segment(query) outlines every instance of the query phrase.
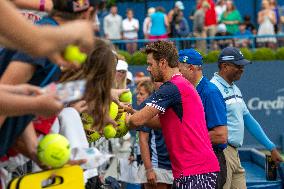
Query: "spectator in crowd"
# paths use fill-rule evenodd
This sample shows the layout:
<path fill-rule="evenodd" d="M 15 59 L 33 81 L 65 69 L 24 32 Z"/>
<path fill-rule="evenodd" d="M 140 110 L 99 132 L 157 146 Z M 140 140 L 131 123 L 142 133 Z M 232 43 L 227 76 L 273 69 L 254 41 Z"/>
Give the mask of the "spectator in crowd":
<path fill-rule="evenodd" d="M 220 22 L 222 14 L 226 11 L 226 0 L 217 0 L 216 6 L 215 9 L 216 14 L 217 18 L 217 22 Z"/>
<path fill-rule="evenodd" d="M 213 49 L 217 50 L 221 50 L 226 47 L 231 46 L 233 46 L 233 39 L 231 38 L 226 38 L 224 39 L 215 39 L 213 43 Z M 227 32 L 227 29 L 225 24 L 219 24 L 217 28 L 216 38 L 217 37 L 222 37 L 231 36 L 231 34 Z"/>
<path fill-rule="evenodd" d="M 204 1 L 209 3 L 210 7 L 206 12 L 205 14 L 205 18 L 204 23 L 206 34 L 208 37 L 212 37 L 215 36 L 216 32 L 217 19 L 215 9 L 215 4 L 213 0 L 200 0 L 197 5 L 197 9 L 201 8 Z"/>
<path fill-rule="evenodd" d="M 127 87 L 127 76 L 128 66 L 127 62 L 126 62 L 123 60 L 118 60 L 118 62 L 116 68 L 115 83 L 115 87 L 113 88 L 120 89 L 126 89 Z"/>
<path fill-rule="evenodd" d="M 276 19 L 276 23 L 274 25 L 274 30 L 276 34 L 278 33 L 279 29 L 280 20 L 279 9 L 278 5 L 277 0 L 269 0 L 269 3 L 271 8 L 274 12 Z"/>
<path fill-rule="evenodd" d="M 172 32 L 173 37 L 175 38 L 179 38 L 188 37 L 189 33 L 189 26 L 187 21 L 184 16 L 182 11 L 179 11 L 177 16 L 176 17 L 172 22 L 173 26 L 174 26 Z"/>
<path fill-rule="evenodd" d="M 238 25 L 242 22 L 242 18 L 239 12 L 236 8 L 232 1 L 231 0 L 227 0 L 226 5 L 227 6 L 226 11 L 222 14 L 221 18 L 220 23 L 224 23 L 226 26 L 228 34 L 229 32 L 232 35 L 239 31 Z"/>
<path fill-rule="evenodd" d="M 182 1 L 176 1 L 175 4 L 174 8 L 169 11 L 168 16 L 168 20 L 170 24 L 174 19 L 174 17 L 179 13 L 177 12 L 182 11 L 184 10 L 184 6 Z"/>
<path fill-rule="evenodd" d="M 256 35 L 257 33 L 256 27 L 255 26 L 251 21 L 251 17 L 249 15 L 245 15 L 243 19 L 244 21 L 243 22 L 246 26 L 246 30 L 250 31 L 252 34 Z"/>
<path fill-rule="evenodd" d="M 257 35 L 275 35 L 274 24 L 276 24 L 276 17 L 274 12 L 271 8 L 268 0 L 263 0 L 262 3 L 262 9 L 258 14 L 258 20 L 259 26 L 258 30 Z M 263 38 L 257 38 L 257 40 L 258 46 L 263 47 L 277 48 L 276 47 L 276 43 L 277 41 L 275 37 L 267 37 Z"/>
<path fill-rule="evenodd" d="M 97 12 L 93 15 L 92 22 L 93 20 L 93 28 L 95 36 L 101 37 L 100 36 L 100 25 L 101 25 Z"/>
<path fill-rule="evenodd" d="M 150 16 L 151 20 L 150 34 L 149 39 L 155 40 L 158 39 L 164 39 L 168 38 L 168 30 L 169 24 L 167 16 L 163 7 L 157 7 L 156 10 L 157 11 Z"/>
<path fill-rule="evenodd" d="M 173 183 L 173 179 L 169 157 L 161 129 L 152 129 L 145 127 L 139 128 L 139 139 L 142 161 L 143 159 L 143 164 L 140 168 L 138 173 L 141 178 L 141 182 L 144 183 L 144 187 L 147 189 L 155 188 L 160 189 L 169 189 Z M 162 83 L 158 82 L 153 83 L 152 81 L 144 81 L 139 83 L 137 87 L 137 104 L 139 104 L 139 109 L 141 109 L 147 105 L 144 102 L 152 93 L 154 89 L 158 90 L 158 89 Z"/>
<path fill-rule="evenodd" d="M 122 25 L 123 39 L 128 40 L 137 40 L 138 36 L 139 25 L 139 21 L 138 20 L 134 18 L 133 11 L 132 9 L 128 9 L 127 12 L 127 18 L 124 19 L 122 23 Z M 137 50 L 137 43 L 135 42 L 130 42 L 126 44 L 126 48 L 129 53 L 132 54 Z"/>
<path fill-rule="evenodd" d="M 239 30 L 236 34 L 235 32 L 235 36 L 238 38 L 235 38 L 235 46 L 238 48 L 246 48 L 250 47 L 251 43 L 250 35 L 251 37 L 252 35 L 252 34 L 248 29 L 247 31 L 246 26 L 244 22 L 242 22 L 242 24 L 241 22 L 239 26 Z"/>
<path fill-rule="evenodd" d="M 244 71 L 244 67 L 251 63 L 247 60 L 246 60 L 240 50 L 234 47 L 228 47 L 223 49 L 218 58 L 218 66 L 219 70 L 210 81 L 218 87 L 226 104 L 227 116 L 228 138 L 228 145 L 224 152 L 227 164 L 227 179 L 223 189 L 229 189 L 233 188 L 244 189 L 246 188 L 246 184 L 245 171 L 241 164 L 240 157 L 238 151 L 238 149 L 242 146 L 244 138 L 244 127 L 267 149 L 272 152 L 271 153 L 272 160 L 277 164 L 283 161 L 274 143 L 270 141 L 261 127 L 261 126 L 250 113 L 243 99 L 243 96 L 239 88 L 235 85 L 235 81 L 238 81 L 241 77 Z"/>
<path fill-rule="evenodd" d="M 155 12 L 155 8 L 154 7 L 150 7 L 147 12 L 147 17 L 144 19 L 143 24 L 143 31 L 144 37 L 145 39 L 149 39 L 151 24 L 151 20 L 150 16 Z"/>
<path fill-rule="evenodd" d="M 107 9 L 107 7 L 106 0 L 101 0 L 98 6 L 97 13 L 98 19 L 100 24 L 99 27 L 99 35 L 100 37 L 104 37 L 105 36 L 104 29 L 104 19 L 109 13 Z"/>
<path fill-rule="evenodd" d="M 284 6 L 281 6 L 279 9 L 280 22 L 279 33 L 280 34 L 284 34 Z M 279 46 L 284 46 L 284 38 L 282 37 L 283 38 L 278 38 L 279 44 Z"/>
<path fill-rule="evenodd" d="M 104 24 L 103 24 L 105 36 L 106 39 L 115 40 L 120 40 L 122 37 L 122 18 L 119 14 L 118 16 L 118 10 L 116 5 L 113 5 L 110 10 L 110 14 L 107 15 L 104 19 Z"/>
<path fill-rule="evenodd" d="M 193 35 L 194 37 L 205 38 L 207 37 L 205 27 L 205 22 L 204 24 L 205 19 L 205 15 L 207 11 L 210 7 L 210 5 L 207 1 L 203 1 L 203 2 L 200 8 L 197 10 L 196 11 L 193 16 Z M 207 49 L 206 44 L 206 40 L 196 40 L 196 49 L 200 50 L 198 51 L 206 52 Z"/>
<path fill-rule="evenodd" d="M 181 11 L 182 12 L 184 10 L 184 6 L 182 2 L 180 1 L 176 1 L 175 6 L 172 10 L 169 11 L 168 16 L 168 21 L 170 25 L 170 31 L 169 36 L 171 37 L 175 37 L 174 35 L 176 34 L 175 27 L 176 23 L 178 18 L 177 18 Z"/>

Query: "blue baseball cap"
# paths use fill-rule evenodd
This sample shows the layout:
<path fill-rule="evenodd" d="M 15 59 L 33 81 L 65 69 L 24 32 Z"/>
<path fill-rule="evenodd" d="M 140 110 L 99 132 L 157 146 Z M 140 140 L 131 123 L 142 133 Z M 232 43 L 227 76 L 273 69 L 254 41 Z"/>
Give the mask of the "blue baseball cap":
<path fill-rule="evenodd" d="M 191 48 L 192 49 L 188 49 L 180 50 L 179 53 L 179 62 L 181 63 L 185 63 L 195 65 L 202 65 L 203 63 L 203 58 L 201 54 L 197 51 L 195 49 Z"/>
<path fill-rule="evenodd" d="M 223 63 L 227 62 L 232 63 L 238 65 L 242 65 L 244 66 L 248 64 L 251 64 L 251 61 L 246 60 L 243 55 L 241 51 L 237 48 L 233 47 L 225 47 L 221 52 L 219 56 L 218 63 Z"/>

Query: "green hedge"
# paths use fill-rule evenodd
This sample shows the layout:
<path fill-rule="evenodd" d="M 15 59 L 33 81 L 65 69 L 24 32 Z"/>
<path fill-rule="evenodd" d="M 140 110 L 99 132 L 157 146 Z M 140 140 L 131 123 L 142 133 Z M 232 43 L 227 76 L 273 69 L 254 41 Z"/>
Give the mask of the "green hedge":
<path fill-rule="evenodd" d="M 256 49 L 253 51 L 246 48 L 244 48 L 240 49 L 246 59 L 254 61 L 265 61 L 280 60 L 284 60 L 284 47 L 280 48 L 279 48 L 275 51 L 272 50 L 268 48 L 260 48 Z M 125 57 L 127 62 L 132 65 L 144 65 L 147 63 L 147 59 L 145 54 L 139 51 L 136 52 L 132 55 L 125 51 L 119 51 L 120 52 L 117 52 Z M 220 51 L 210 51 L 210 52 L 206 54 L 202 53 L 203 58 L 205 63 L 215 63 L 218 61 L 218 57 L 220 53 Z"/>

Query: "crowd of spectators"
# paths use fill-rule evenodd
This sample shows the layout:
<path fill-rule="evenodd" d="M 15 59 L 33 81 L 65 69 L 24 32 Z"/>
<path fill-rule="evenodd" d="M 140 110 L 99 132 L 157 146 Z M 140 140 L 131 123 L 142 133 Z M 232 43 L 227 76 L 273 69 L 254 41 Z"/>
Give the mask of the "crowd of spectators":
<path fill-rule="evenodd" d="M 265 47 L 276 48 L 278 39 L 281 43 L 281 39 L 274 37 L 262 37 L 255 39 L 250 36 L 255 35 L 271 35 L 284 33 L 284 7 L 279 7 L 276 0 L 263 0 L 261 4 L 261 9 L 258 13 L 257 18 L 257 23 L 253 24 L 249 15 L 241 15 L 233 0 L 196 0 L 196 6 L 188 18 L 184 17 L 184 13 L 189 12 L 189 8 L 184 5 L 182 1 L 176 1 L 174 7 L 167 13 L 163 7 L 152 7 L 148 9 L 148 13 L 145 18 L 143 24 L 143 34 L 145 39 L 187 38 L 198 38 L 194 42 L 193 46 L 201 51 L 205 52 L 209 49 L 218 50 L 228 46 L 232 46 L 250 48 L 255 41 L 257 47 Z M 139 31 L 139 21 L 135 18 L 135 10 L 127 9 L 124 21 L 122 18 L 123 15 L 118 15 L 117 6 L 111 6 L 109 15 L 107 12 L 106 2 L 102 1 L 101 6 L 98 11 L 98 19 L 101 23 L 97 33 L 100 37 L 105 37 L 109 39 L 116 40 L 126 39 L 129 40 L 137 39 Z M 135 42 L 127 43 L 126 48 L 128 52 L 132 53 L 137 50 L 137 45 Z M 199 38 L 218 37 L 214 40 L 203 40 Z M 225 37 L 221 39 L 220 36 L 234 36 L 231 38 Z"/>

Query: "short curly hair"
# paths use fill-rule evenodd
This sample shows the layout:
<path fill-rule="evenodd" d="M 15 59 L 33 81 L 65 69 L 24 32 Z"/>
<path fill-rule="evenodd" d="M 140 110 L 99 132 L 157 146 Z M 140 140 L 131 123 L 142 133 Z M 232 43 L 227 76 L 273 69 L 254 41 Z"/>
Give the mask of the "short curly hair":
<path fill-rule="evenodd" d="M 153 56 L 154 60 L 159 61 L 162 59 L 165 59 L 168 63 L 169 67 L 173 68 L 178 67 L 178 52 L 173 42 L 167 41 L 156 41 L 147 45 L 144 51 L 145 51 L 146 54 L 150 54 L 153 53 Z"/>

